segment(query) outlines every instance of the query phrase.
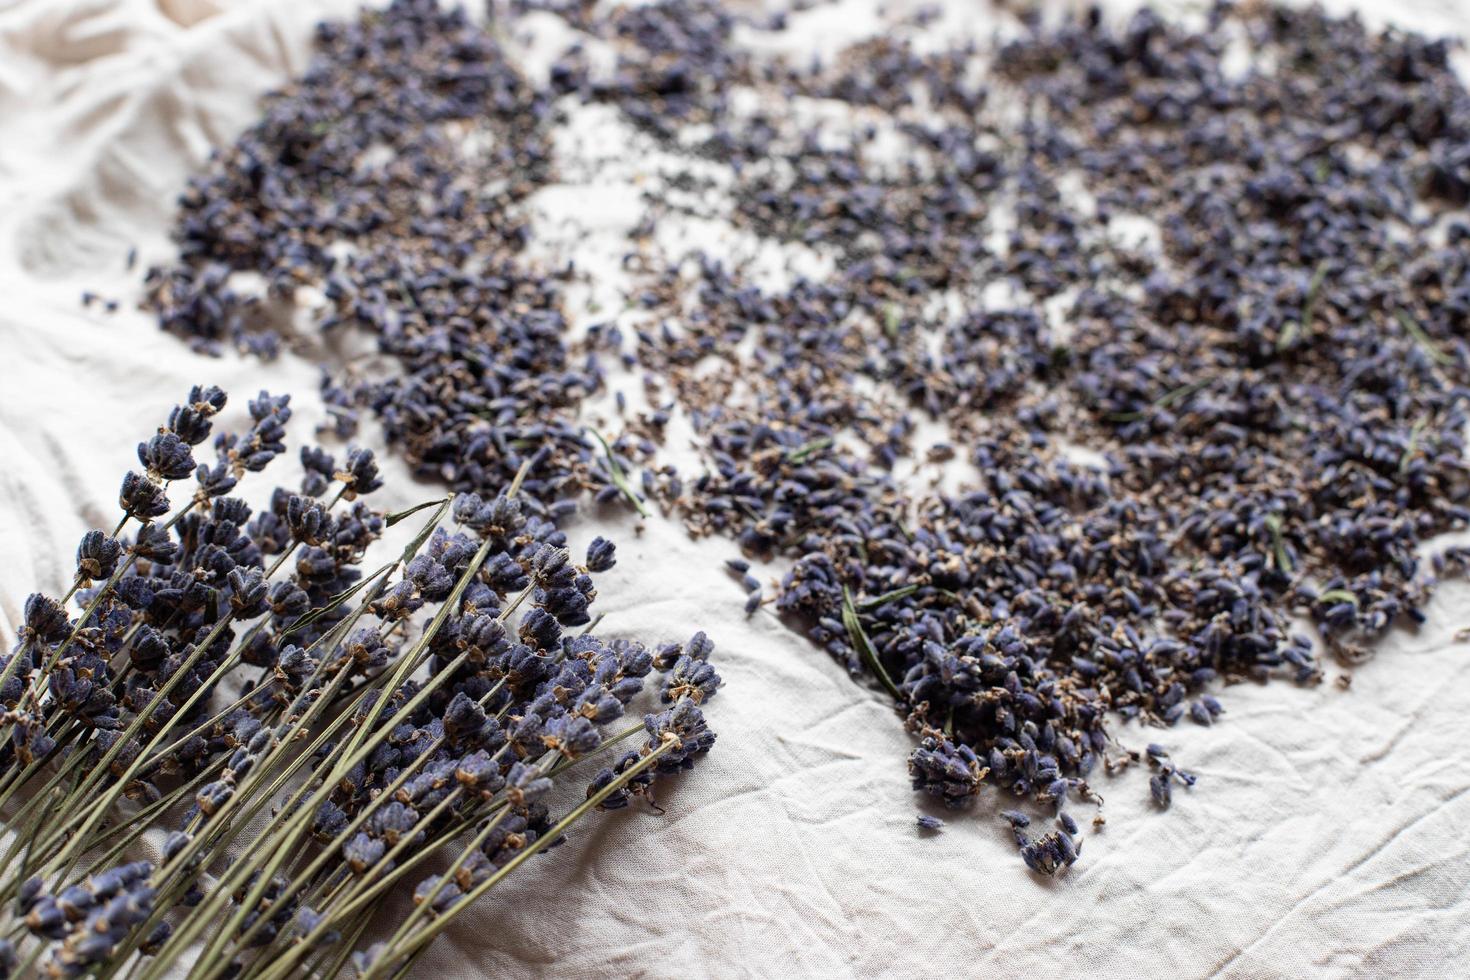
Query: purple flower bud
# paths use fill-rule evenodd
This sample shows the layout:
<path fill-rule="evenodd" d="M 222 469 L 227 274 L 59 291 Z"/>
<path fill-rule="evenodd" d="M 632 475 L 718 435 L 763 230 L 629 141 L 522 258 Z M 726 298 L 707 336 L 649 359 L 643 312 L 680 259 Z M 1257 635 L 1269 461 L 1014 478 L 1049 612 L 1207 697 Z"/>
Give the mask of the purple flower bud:
<path fill-rule="evenodd" d="M 293 495 L 288 500 L 286 516 L 287 525 L 294 539 L 310 545 L 324 545 L 330 541 L 334 528 L 334 521 L 324 505 L 312 497 Z"/>
<path fill-rule="evenodd" d="M 343 860 L 354 873 L 361 875 L 376 864 L 386 852 L 386 845 L 382 840 L 372 837 L 360 830 L 342 846 Z"/>
<path fill-rule="evenodd" d="M 119 494 L 119 506 L 129 516 L 138 520 L 150 520 L 167 513 L 170 507 L 169 500 L 163 488 L 148 478 L 130 471 L 124 477 Z"/>
<path fill-rule="evenodd" d="M 611 541 L 599 536 L 594 538 L 587 550 L 586 560 L 585 564 L 589 571 L 600 573 L 608 571 L 616 564 L 615 546 Z"/>
<path fill-rule="evenodd" d="M 249 619 L 259 615 L 266 611 L 266 601 L 269 590 L 262 570 L 258 568 L 245 568 L 237 567 L 228 573 L 227 580 L 232 593 L 230 599 L 231 606 L 240 619 Z"/>
<path fill-rule="evenodd" d="M 108 578 L 114 571 L 121 553 L 121 549 L 117 541 L 99 530 L 91 530 L 84 535 L 77 552 L 77 576 L 83 580 Z"/>
<path fill-rule="evenodd" d="M 62 641 L 71 633 L 72 625 L 61 605 L 43 594 L 33 592 L 26 600 L 24 609 L 25 629 L 32 635 L 46 643 L 56 643 Z"/>
<path fill-rule="evenodd" d="M 138 444 L 138 458 L 153 480 L 184 480 L 194 473 L 195 464 L 189 445 L 172 432 L 161 432 L 147 442 Z"/>
<path fill-rule="evenodd" d="M 562 715 L 547 721 L 541 739 L 548 748 L 558 751 L 569 759 L 576 759 L 595 751 L 601 744 L 601 736 L 590 720 L 580 715 Z"/>
<path fill-rule="evenodd" d="M 524 810 L 536 802 L 552 788 L 552 781 L 541 774 L 537 767 L 520 762 L 515 762 L 507 775 L 505 791 L 510 804 L 517 809 Z"/>
<path fill-rule="evenodd" d="M 371 493 L 382 486 L 373 450 L 365 448 L 350 448 L 345 467 L 334 475 L 348 488 L 345 495 L 348 500 Z"/>
<path fill-rule="evenodd" d="M 671 739 L 676 747 L 662 755 L 654 768 L 662 774 L 692 767 L 695 757 L 708 752 L 715 742 L 715 733 L 709 729 L 701 711 L 692 700 L 684 698 L 665 711 L 645 716 L 645 728 L 649 735 L 647 750 L 654 751 Z"/>

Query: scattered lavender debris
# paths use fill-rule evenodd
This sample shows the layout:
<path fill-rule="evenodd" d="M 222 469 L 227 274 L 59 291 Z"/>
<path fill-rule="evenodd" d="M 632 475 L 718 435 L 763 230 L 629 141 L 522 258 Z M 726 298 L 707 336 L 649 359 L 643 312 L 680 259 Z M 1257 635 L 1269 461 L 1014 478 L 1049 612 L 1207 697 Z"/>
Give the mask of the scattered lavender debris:
<path fill-rule="evenodd" d="M 556 13 L 577 38 L 540 86 L 515 71 L 486 33 L 424 1 L 401 0 L 353 25 L 323 27 L 314 66 L 186 194 L 179 226 L 180 265 L 150 273 L 151 299 L 164 325 L 207 348 L 226 342 L 270 356 L 281 345 L 284 300 L 313 283 L 329 297 L 319 327 L 363 327 L 403 371 L 374 381 L 332 364 L 324 390 L 349 433 L 353 411 L 368 406 L 418 469 L 466 490 L 494 487 L 530 458 L 527 494 L 548 512 L 581 489 L 678 514 L 693 533 L 731 536 L 752 560 L 793 559 L 773 605 L 847 667 L 890 692 L 920 743 L 909 763 L 915 787 L 965 807 L 989 784 L 1056 808 L 1062 829 L 1031 840 L 1024 814 L 1008 815 L 1026 864 L 1047 875 L 1074 863 L 1080 848 L 1067 800 L 1096 800 L 1087 778 L 1138 761 L 1113 738 L 1110 719 L 1211 724 L 1222 714 L 1219 685 L 1280 676 L 1315 684 L 1322 674 L 1304 619 L 1340 661 L 1358 661 L 1391 626 L 1415 622 L 1438 577 L 1464 572 L 1463 550 L 1418 558 L 1426 541 L 1470 522 L 1470 470 L 1464 457 L 1470 294 L 1470 95 L 1449 64 L 1450 44 L 1304 9 L 1217 3 L 1194 31 L 1145 10 L 1119 24 L 1094 11 L 1057 25 L 1025 18 L 1000 46 L 920 44 L 922 16 L 824 61 L 755 52 L 736 38 L 780 33 L 785 16 L 754 18 L 702 0 L 670 0 L 628 8 L 521 0 L 503 14 Z M 607 105 L 689 171 L 666 179 L 630 240 L 629 314 L 568 345 L 558 278 L 531 269 L 519 204 L 552 178 L 547 146 L 563 108 Z M 795 273 L 774 287 L 746 260 L 660 243 L 658 225 L 702 212 L 673 190 L 703 180 L 736 229 L 788 255 L 814 254 L 835 271 Z M 657 416 L 595 454 L 574 421 L 582 400 L 607 384 L 599 351 L 639 368 Z M 690 420 L 707 468 L 692 477 L 658 459 L 672 412 Z M 1149 749 L 1152 796 L 1161 808 L 1195 777 Z M 271 284 L 264 299 L 235 293 L 229 276 L 248 269 Z M 760 581 L 745 558 L 729 565 L 758 609 Z M 465 157 L 466 136 L 491 132 L 495 151 Z M 593 42 L 615 53 L 611 69 L 586 55 Z M 850 109 L 839 121 L 807 111 L 818 104 Z"/>
<path fill-rule="evenodd" d="M 366 331 L 393 372 L 382 377 L 329 371 L 322 385 L 341 435 L 353 434 L 360 408 L 368 407 L 421 476 L 441 479 L 459 491 L 507 485 L 527 459 L 532 465 L 522 487 L 530 506 L 546 515 L 584 490 L 611 489 L 610 465 L 574 421 L 581 400 L 603 386 L 602 370 L 591 353 L 581 358 L 566 345 L 557 277 L 537 274 L 519 259 L 529 234 L 519 203 L 549 179 L 549 96 L 533 88 L 504 58 L 493 38 L 458 9 L 442 11 L 433 0 L 398 0 L 385 11 L 364 14 L 356 23 L 323 23 L 317 31 L 317 56 L 303 78 L 268 100 L 261 120 L 221 153 L 182 197 L 175 235 L 180 245 L 179 263 L 147 272 L 148 299 L 165 329 L 187 336 L 198 349 L 214 353 L 227 345 L 271 359 L 288 343 L 306 343 L 291 330 L 291 308 L 310 285 L 321 292 L 314 320 L 327 339 L 346 330 Z M 264 293 L 239 291 L 232 276 L 252 272 L 264 280 Z"/>

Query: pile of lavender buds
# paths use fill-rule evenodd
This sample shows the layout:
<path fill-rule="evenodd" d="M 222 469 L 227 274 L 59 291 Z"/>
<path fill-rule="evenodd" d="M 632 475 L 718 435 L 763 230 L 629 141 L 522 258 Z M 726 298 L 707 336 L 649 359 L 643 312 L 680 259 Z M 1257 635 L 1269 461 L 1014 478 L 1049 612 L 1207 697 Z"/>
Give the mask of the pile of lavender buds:
<path fill-rule="evenodd" d="M 273 353 L 304 286 L 320 289 L 322 330 L 366 329 L 397 371 L 371 379 L 354 364 L 328 364 L 324 392 L 348 431 L 366 407 L 418 469 L 466 490 L 495 484 L 534 451 L 527 488 L 556 520 L 558 494 L 581 487 L 680 517 L 694 534 L 731 536 L 750 559 L 732 562 L 752 614 L 768 603 L 754 560 L 786 563 L 773 608 L 851 670 L 887 690 L 919 743 L 908 763 L 916 788 L 962 808 L 988 784 L 1055 810 L 1059 829 L 1033 838 L 1025 812 L 1002 811 L 1027 865 L 1048 874 L 1073 864 L 1081 843 L 1067 801 L 1097 799 L 1088 776 L 1146 762 L 1158 806 L 1196 779 L 1157 744 L 1136 752 L 1119 744 L 1115 721 L 1214 723 L 1222 685 L 1278 677 L 1318 683 L 1320 646 L 1350 664 L 1393 627 L 1415 623 L 1438 577 L 1463 571 L 1468 553 L 1451 547 L 1421 561 L 1427 541 L 1470 522 L 1470 472 L 1464 456 L 1470 316 L 1470 95 L 1449 64 L 1453 45 L 1300 8 L 1219 3 L 1189 29 L 1145 10 L 1121 22 L 1092 11 L 1057 24 L 1026 16 L 997 44 L 977 44 L 943 5 L 921 11 L 833 58 L 781 57 L 774 42 L 806 8 L 750 16 L 709 0 L 668 0 L 629 7 L 545 0 L 492 8 L 504 36 L 524 17 L 557 17 L 574 39 L 543 80 L 523 76 L 487 30 L 426 0 L 400 0 L 349 25 L 323 26 L 313 67 L 195 182 L 181 203 L 179 264 L 149 274 L 150 301 L 165 326 L 200 343 Z M 530 263 L 526 202 L 556 177 L 548 148 L 564 114 L 608 108 L 662 161 L 622 265 L 628 309 L 573 336 L 563 301 L 575 262 Z M 574 420 L 615 364 L 638 370 L 647 402 L 600 457 Z M 774 287 L 756 257 L 679 247 L 661 229 L 712 216 L 803 270 Z M 667 432 L 679 418 L 691 422 L 703 472 L 668 463 Z M 228 284 L 242 270 L 263 276 L 269 295 L 238 295 Z"/>
<path fill-rule="evenodd" d="M 526 510 L 516 481 L 496 495 L 453 494 L 392 515 L 374 511 L 363 499 L 382 486 L 372 452 L 352 449 L 341 460 L 319 447 L 303 448 L 300 492 L 278 487 L 258 513 L 235 494 L 237 483 L 283 453 L 290 398 L 260 393 L 244 432 L 212 433 L 226 393 L 197 386 L 136 451 L 143 471 L 125 475 L 116 527 L 88 532 L 78 547 L 74 586 L 62 599 L 31 595 L 16 648 L 0 660 L 0 847 L 0 978 L 95 976 L 155 980 L 186 968 L 190 977 L 390 976 L 406 970 L 459 913 L 594 810 L 613 810 L 651 792 L 655 777 L 687 768 L 715 742 L 699 708 L 720 686 L 706 636 L 651 649 L 635 641 L 599 639 L 588 607 L 597 596 L 592 576 L 614 565 L 614 546 L 598 537 L 577 565 L 554 524 Z M 366 570 L 363 558 L 389 527 L 419 528 L 395 559 Z M 654 708 L 640 719 L 624 718 L 637 698 Z M 394 893 L 413 895 L 407 912 L 387 904 Z M 571 788 L 582 801 L 554 813 Z M 214 463 L 201 454 L 213 434 Z"/>

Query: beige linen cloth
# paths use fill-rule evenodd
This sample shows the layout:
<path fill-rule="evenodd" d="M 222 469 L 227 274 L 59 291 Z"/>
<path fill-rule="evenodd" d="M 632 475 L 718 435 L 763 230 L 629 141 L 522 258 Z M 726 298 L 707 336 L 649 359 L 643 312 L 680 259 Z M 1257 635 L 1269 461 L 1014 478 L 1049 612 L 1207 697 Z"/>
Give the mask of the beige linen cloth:
<path fill-rule="evenodd" d="M 1081 863 L 1055 880 L 1027 873 L 994 810 L 1008 803 L 988 791 L 974 813 L 951 816 L 942 833 L 921 835 L 903 763 L 912 743 L 886 703 L 766 612 L 744 618 L 739 590 L 720 567 L 736 550 L 728 541 L 692 542 L 674 522 L 654 518 L 640 536 L 616 524 L 620 563 L 602 582 L 603 632 L 655 641 L 686 638 L 698 625 L 714 637 L 727 686 L 709 708 L 721 741 L 705 764 L 661 792 L 664 816 L 638 806 L 577 829 L 567 845 L 537 859 L 439 941 L 417 973 L 426 977 L 742 977 L 1470 977 L 1470 648 L 1452 637 L 1470 622 L 1470 587 L 1447 585 L 1433 603 L 1426 628 L 1393 637 L 1344 689 L 1330 680 L 1315 688 L 1240 685 L 1221 695 L 1228 712 L 1214 728 L 1118 729 L 1126 746 L 1162 740 L 1201 780 L 1165 814 L 1152 808 L 1142 771 L 1099 780 L 1108 826 L 1092 834 L 1087 807 L 1073 809 L 1087 834 Z M 197 357 L 136 309 L 139 273 L 123 268 L 129 246 L 139 247 L 142 266 L 166 259 L 173 199 L 210 151 L 252 121 L 259 96 L 305 67 L 314 21 L 353 10 L 345 0 L 36 0 L 0 4 L 0 642 L 10 643 L 27 592 L 64 590 L 79 535 L 114 523 L 116 488 L 138 442 L 192 383 L 219 383 L 235 395 L 227 422 L 260 387 L 296 393 L 298 446 L 321 416 L 314 366 L 291 355 L 274 364 Z M 1468 0 L 1374 0 L 1364 15 L 1428 31 L 1470 33 Z M 875 4 L 847 2 L 859 15 L 826 5 L 793 18 L 793 46 L 876 28 Z M 433 495 L 390 461 L 384 504 L 409 504 Z M 612 230 L 629 219 L 614 186 L 583 216 Z M 118 313 L 80 306 L 83 288 L 122 301 Z M 575 526 L 574 543 L 606 527 Z"/>

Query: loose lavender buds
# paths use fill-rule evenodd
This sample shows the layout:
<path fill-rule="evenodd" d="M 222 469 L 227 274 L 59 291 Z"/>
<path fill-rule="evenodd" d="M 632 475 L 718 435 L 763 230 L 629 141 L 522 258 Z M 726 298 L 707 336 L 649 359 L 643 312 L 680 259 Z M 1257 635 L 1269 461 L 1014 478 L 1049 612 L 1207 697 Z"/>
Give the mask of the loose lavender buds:
<path fill-rule="evenodd" d="M 232 291 L 231 272 L 258 271 L 278 298 L 315 283 L 328 300 L 314 317 L 321 330 L 364 329 L 401 370 L 380 381 L 331 365 L 322 391 L 343 433 L 370 410 L 419 474 L 471 493 L 455 504 L 455 519 L 498 544 L 524 514 L 554 524 L 577 494 L 679 517 L 694 535 L 726 535 L 746 554 L 729 565 L 750 614 L 767 607 L 894 701 L 917 743 L 908 765 L 915 789 L 962 808 L 998 790 L 1059 813 L 1060 828 L 1033 837 L 1011 822 L 1024 861 L 1046 875 L 1073 865 L 1081 847 L 1065 806 L 1098 800 L 1088 780 L 1138 761 L 1117 721 L 1208 726 L 1229 720 L 1221 687 L 1245 681 L 1320 680 L 1319 647 L 1351 664 L 1393 625 L 1416 623 L 1438 578 L 1465 569 L 1454 549 L 1421 560 L 1427 542 L 1470 521 L 1470 471 L 1464 456 L 1470 225 L 1465 224 L 1470 97 L 1448 64 L 1449 44 L 1300 9 L 1216 4 L 1197 33 L 1145 11 L 1116 26 L 1094 10 L 1059 25 L 1028 19 L 998 51 L 916 44 L 923 17 L 824 62 L 755 54 L 737 36 L 783 26 L 700 0 L 674 0 L 608 10 L 522 0 L 515 8 L 554 13 L 613 53 L 611 70 L 569 48 L 541 82 L 526 78 L 464 14 L 401 0 L 381 15 L 320 29 L 317 61 L 188 191 L 179 215 L 180 263 L 149 272 L 149 298 L 163 325 L 208 351 L 226 343 L 270 357 L 288 343 L 257 298 Z M 544 276 L 524 256 L 531 231 L 518 205 L 549 181 L 559 103 L 606 105 L 691 172 L 664 181 L 630 242 L 629 316 L 568 341 L 564 270 Z M 735 258 L 662 248 L 651 229 L 689 209 L 675 184 L 716 168 L 732 227 L 790 256 L 818 251 L 832 267 L 773 285 Z M 512 633 L 517 694 L 535 686 L 535 664 L 585 616 L 591 592 L 552 569 L 539 573 L 500 551 L 482 565 L 497 588 L 525 579 L 539 598 Z M 609 442 L 577 422 L 582 402 L 607 386 L 609 360 L 640 370 L 651 409 Z M 189 434 L 162 433 L 138 449 L 152 481 L 193 472 Z M 706 702 L 715 689 L 678 649 L 655 655 L 678 704 Z M 419 566 L 380 599 L 380 615 L 408 615 L 443 586 L 434 568 Z M 796 99 L 843 105 L 891 130 L 897 155 L 880 145 L 876 126 L 814 122 L 782 108 Z M 704 465 L 685 473 L 661 459 L 664 428 L 676 413 L 690 422 Z M 1195 777 L 1150 751 L 1150 795 L 1163 808 Z M 466 160 L 445 122 L 488 135 L 504 151 Z M 319 533 L 288 505 L 265 529 L 276 542 Z M 600 773 L 600 807 L 615 807 L 635 760 Z M 780 556 L 791 563 L 772 601 L 752 563 Z M 373 95 L 341 113 L 331 95 L 353 85 Z M 363 150 L 381 139 L 393 165 L 358 166 Z M 125 483 L 124 506 L 141 514 L 155 504 Z M 329 582 L 331 560 L 308 550 L 300 560 Z M 494 496 L 523 467 L 526 479 L 515 501 Z M 424 186 L 442 188 L 429 215 L 417 210 Z M 757 111 L 727 94 L 738 87 L 761 96 Z M 1250 55 L 1241 69 L 1226 54 L 1234 40 Z M 270 201 L 255 178 L 270 160 Z M 476 71 L 435 74 L 452 59 Z M 541 738 L 544 718 L 516 722 Z M 437 85 L 394 84 L 427 73 Z"/>

